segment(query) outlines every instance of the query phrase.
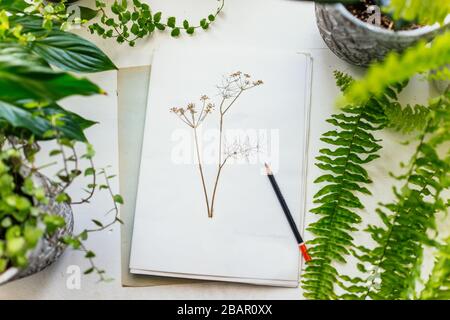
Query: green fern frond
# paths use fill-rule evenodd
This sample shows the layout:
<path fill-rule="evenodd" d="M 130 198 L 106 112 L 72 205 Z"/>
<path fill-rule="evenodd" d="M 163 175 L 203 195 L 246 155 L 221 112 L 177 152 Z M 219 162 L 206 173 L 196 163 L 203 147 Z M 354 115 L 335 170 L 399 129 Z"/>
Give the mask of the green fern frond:
<path fill-rule="evenodd" d="M 397 20 L 401 19 L 409 21 L 416 21 L 423 25 L 431 25 L 435 23 L 439 23 L 442 24 L 447 16 L 450 12 L 450 0 L 391 0 L 388 6 L 384 8 L 387 12 L 391 13 L 394 19 Z"/>
<path fill-rule="evenodd" d="M 333 299 L 337 298 L 334 287 L 338 280 L 338 272 L 334 266 L 334 262 L 345 263 L 345 257 L 353 246 L 353 238 L 351 233 L 358 230 L 354 227 L 362 221 L 356 210 L 364 208 L 357 194 L 370 194 L 370 191 L 364 186 L 372 182 L 363 166 L 379 157 L 377 153 L 381 146 L 373 133 L 386 125 L 386 120 L 380 100 L 372 98 L 366 104 L 356 107 L 350 106 L 343 108 L 342 113 L 333 115 L 328 121 L 336 128 L 321 135 L 321 139 L 331 147 L 320 150 L 316 165 L 327 173 L 316 179 L 314 183 L 327 183 L 314 196 L 314 201 L 318 206 L 310 211 L 319 215 L 319 220 L 309 225 L 308 230 L 314 235 L 314 239 L 308 242 L 312 259 L 307 265 L 302 277 L 302 287 L 305 291 L 304 296 L 311 299 Z M 351 77 L 338 72 L 334 74 L 338 85 L 345 90 L 346 85 L 352 81 Z M 386 94 L 381 100 L 390 102 L 390 98 Z"/>
<path fill-rule="evenodd" d="M 430 73 L 429 78 L 431 80 L 446 80 L 450 79 L 450 64 L 447 65 L 437 70 L 434 70 Z"/>
<path fill-rule="evenodd" d="M 383 224 L 381 227 L 370 225 L 366 230 L 377 244 L 373 250 L 360 246 L 355 251 L 355 255 L 360 261 L 365 277 L 352 281 L 353 291 L 345 297 L 364 299 L 368 297 L 372 299 L 407 299 L 415 296 L 415 287 L 417 278 L 420 273 L 421 260 L 424 246 L 432 242 L 428 239 L 427 232 L 434 227 L 435 216 L 439 212 L 448 210 L 446 203 L 441 194 L 450 187 L 450 158 L 448 154 L 441 158 L 437 152 L 437 147 L 450 141 L 450 112 L 449 95 L 440 98 L 432 103 L 430 107 L 431 113 L 427 124 L 420 137 L 418 146 L 410 161 L 407 173 L 397 178 L 405 183 L 401 189 L 393 188 L 396 200 L 391 203 L 381 205 L 377 212 Z"/>
<path fill-rule="evenodd" d="M 385 108 L 384 111 L 388 120 L 388 127 L 392 128 L 397 131 L 404 133 L 409 133 L 415 131 L 422 131 L 425 127 L 428 120 L 429 110 L 427 107 L 419 105 L 412 107 L 408 104 L 406 107 L 402 107 L 399 103 L 395 102 Z"/>
<path fill-rule="evenodd" d="M 371 66 L 363 79 L 353 82 L 351 86 L 346 90 L 343 104 L 360 104 L 367 100 L 372 96 L 379 96 L 383 94 L 388 87 L 395 83 L 400 83 L 410 78 L 418 73 L 423 73 L 432 70 L 439 70 L 447 67 L 450 62 L 450 32 L 446 32 L 436 37 L 429 46 L 426 42 L 421 42 L 407 50 L 402 54 L 394 52 L 390 53 L 383 62 Z"/>
<path fill-rule="evenodd" d="M 336 70 L 333 73 L 336 80 L 336 83 L 337 85 L 341 90 L 344 93 L 350 85 L 354 82 L 354 78 L 347 74 L 343 72 Z"/>
<path fill-rule="evenodd" d="M 435 264 L 431 274 L 428 280 L 425 285 L 425 288 L 421 291 L 420 299 L 425 300 L 450 300 L 450 238 L 448 238 L 445 245 L 441 246 L 437 255 L 437 260 Z"/>

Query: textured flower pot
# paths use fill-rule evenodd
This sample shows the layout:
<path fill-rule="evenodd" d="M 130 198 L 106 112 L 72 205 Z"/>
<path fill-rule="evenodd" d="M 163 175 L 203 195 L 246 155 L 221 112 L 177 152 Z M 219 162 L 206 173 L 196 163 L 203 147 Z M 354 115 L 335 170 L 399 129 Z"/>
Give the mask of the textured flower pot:
<path fill-rule="evenodd" d="M 318 27 L 322 37 L 329 48 L 340 58 L 352 64 L 359 66 L 367 66 L 374 61 L 381 60 L 391 51 L 396 51 L 401 52 L 412 45 L 419 40 L 423 39 L 430 40 L 437 35 L 440 30 L 439 25 L 431 26 L 427 26 L 414 30 L 394 31 L 363 22 L 353 15 L 341 4 L 316 4 L 316 18 Z"/>
<path fill-rule="evenodd" d="M 433 82 L 437 91 L 441 94 L 442 94 L 447 91 L 450 90 L 450 80 L 433 80 Z"/>
<path fill-rule="evenodd" d="M 433 79 L 432 81 L 436 89 L 439 94 L 443 94 L 447 91 L 450 90 L 450 78 L 449 80 L 441 79 Z M 436 76 L 436 71 L 432 72 L 431 73 L 431 77 Z M 446 68 L 449 69 L 450 67 L 450 65 L 447 65 Z"/>
<path fill-rule="evenodd" d="M 29 253 L 29 262 L 27 267 L 23 269 L 12 267 L 0 274 L 0 286 L 8 282 L 28 276 L 38 272 L 44 269 L 58 259 L 65 249 L 65 245 L 59 241 L 63 236 L 72 234 L 73 228 L 73 214 L 70 205 L 63 203 L 57 203 L 54 197 L 50 196 L 48 205 L 41 207 L 43 211 L 64 217 L 67 225 L 63 228 L 58 230 L 50 237 L 46 237 L 42 238 L 34 250 Z M 35 181 L 41 185 L 46 190 L 47 194 L 55 195 L 57 190 L 55 186 L 51 184 L 50 180 L 41 174 L 35 174 Z"/>

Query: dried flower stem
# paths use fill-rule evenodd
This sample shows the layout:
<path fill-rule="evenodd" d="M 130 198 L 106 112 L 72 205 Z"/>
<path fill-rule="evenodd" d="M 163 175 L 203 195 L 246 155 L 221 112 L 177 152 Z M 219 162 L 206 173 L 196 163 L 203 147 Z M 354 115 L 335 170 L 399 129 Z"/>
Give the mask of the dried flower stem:
<path fill-rule="evenodd" d="M 224 117 L 226 113 L 230 108 L 237 100 L 244 91 L 246 89 L 241 88 L 239 92 L 229 105 L 223 110 L 226 99 L 225 97 L 223 98 L 219 109 L 220 114 L 219 127 L 219 139 L 218 164 L 217 173 L 212 194 L 211 205 L 209 217 L 212 218 L 214 211 L 214 206 L 217 192 L 218 184 L 222 170 L 226 163 L 228 156 L 222 163 L 223 145 L 223 131 Z"/>
<path fill-rule="evenodd" d="M 204 176 L 202 162 L 200 154 L 200 150 L 198 141 L 197 128 L 195 127 L 192 129 L 194 130 L 194 134 L 196 150 L 198 165 L 199 170 L 201 178 L 202 186 L 204 194 L 207 209 L 207 213 L 209 218 L 212 218 L 212 212 L 210 209 L 208 195 Z"/>
<path fill-rule="evenodd" d="M 235 72 L 225 79 L 223 86 L 219 87 L 222 97 L 219 109 L 220 114 L 219 123 L 219 142 L 217 170 L 212 191 L 211 205 L 209 199 L 203 169 L 202 159 L 200 154 L 201 152 L 198 140 L 197 129 L 205 119 L 207 115 L 211 113 L 214 107 L 211 103 L 206 102 L 210 99 L 206 96 L 202 96 L 200 99 L 202 102 L 202 107 L 200 113 L 196 112 L 195 104 L 191 103 L 184 108 L 173 107 L 169 110 L 177 115 L 180 120 L 193 129 L 194 133 L 196 153 L 199 171 L 209 219 L 214 216 L 214 208 L 219 182 L 224 166 L 230 158 L 240 155 L 248 155 L 252 148 L 246 148 L 239 147 L 239 150 L 235 150 L 224 157 L 224 141 L 223 137 L 224 127 L 224 121 L 225 115 L 240 97 L 244 91 L 263 84 L 261 80 L 250 82 L 250 75 L 239 72 Z M 191 118 L 185 115 L 190 112 Z M 227 104 L 230 99 L 231 101 Z"/>

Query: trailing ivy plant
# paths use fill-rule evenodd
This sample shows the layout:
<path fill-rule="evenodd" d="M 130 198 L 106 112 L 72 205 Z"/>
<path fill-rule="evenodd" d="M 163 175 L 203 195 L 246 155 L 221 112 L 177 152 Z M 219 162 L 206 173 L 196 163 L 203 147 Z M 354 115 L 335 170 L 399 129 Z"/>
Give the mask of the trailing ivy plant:
<path fill-rule="evenodd" d="M 42 16 L 42 28 L 49 30 L 56 26 L 63 31 L 69 31 L 74 27 L 87 25 L 90 32 L 105 39 L 109 38 L 114 39 L 120 44 L 127 43 L 131 46 L 135 45 L 137 41 L 151 35 L 157 31 L 169 30 L 172 37 L 177 37 L 184 33 L 192 35 L 199 29 L 207 30 L 223 10 L 225 5 L 225 0 L 214 0 L 218 3 L 216 10 L 194 23 L 186 19 L 178 22 L 176 17 L 172 16 L 165 17 L 161 11 L 153 12 L 150 5 L 139 0 L 115 0 L 110 6 L 103 0 L 96 0 L 94 8 L 69 3 L 65 0 L 48 2 L 43 0 L 31 0 L 26 2 L 22 0 L 2 0 L 6 3 L 14 2 L 14 6 L 8 8 L 29 14 Z"/>
<path fill-rule="evenodd" d="M 11 267 L 23 268 L 27 266 L 29 254 L 43 237 L 49 237 L 66 226 L 64 219 L 53 212 L 46 212 L 44 208 L 50 200 L 71 205 L 89 203 L 96 191 L 104 189 L 111 195 L 113 216 L 107 224 L 93 219 L 94 227 L 58 240 L 75 249 L 83 251 L 90 264 L 85 273 L 97 272 L 101 280 L 105 279 L 104 271 L 94 264 L 95 254 L 84 245 L 90 233 L 103 230 L 120 221 L 118 217 L 118 204 L 124 203 L 121 196 L 113 193 L 109 181 L 114 177 L 107 174 L 105 170 L 94 167 L 94 150 L 85 136 L 85 130 L 96 123 L 67 110 L 60 104 L 60 100 L 75 95 L 91 96 L 105 92 L 89 80 L 67 72 L 94 72 L 111 70 L 116 68 L 109 58 L 96 46 L 74 34 L 62 31 L 58 25 L 45 26 L 45 17 L 35 13 L 29 14 L 22 10 L 23 0 L 0 0 L 0 7 L 0 273 Z M 80 199 L 72 199 L 68 191 L 75 180 L 82 176 L 91 180 L 86 189 L 86 196 Z M 58 166 L 54 177 L 50 178 L 52 190 L 39 185 L 36 178 L 45 167 Z M 36 156 L 41 152 L 40 145 L 43 141 L 54 146 L 49 155 L 50 161 L 42 165 L 36 164 Z M 80 144 L 85 146 L 83 153 L 79 154 Z"/>
<path fill-rule="evenodd" d="M 215 0 L 219 3 L 216 11 L 203 18 L 197 23 L 192 23 L 185 19 L 181 23 L 177 23 L 176 17 L 172 16 L 165 18 L 161 11 L 153 12 L 149 5 L 138 0 L 133 0 L 131 6 L 127 0 L 115 1 L 111 7 L 112 16 L 106 10 L 106 3 L 102 0 L 96 0 L 96 7 L 100 15 L 100 21 L 92 24 L 88 27 L 91 33 L 95 33 L 104 38 L 115 38 L 118 43 L 122 43 L 127 42 L 130 46 L 134 46 L 137 40 L 150 35 L 157 30 L 162 31 L 169 29 L 171 36 L 177 37 L 183 32 L 192 36 L 197 29 L 208 29 L 211 23 L 215 21 L 217 17 L 223 9 L 225 4 L 225 0 Z"/>

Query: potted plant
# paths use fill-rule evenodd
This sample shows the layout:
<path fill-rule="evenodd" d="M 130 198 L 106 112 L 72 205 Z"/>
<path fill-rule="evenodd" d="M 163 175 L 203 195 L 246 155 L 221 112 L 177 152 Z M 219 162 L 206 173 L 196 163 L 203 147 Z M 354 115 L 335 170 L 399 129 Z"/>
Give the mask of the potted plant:
<path fill-rule="evenodd" d="M 429 41 L 447 27 L 441 27 L 437 24 L 429 25 L 418 24 L 414 21 L 407 23 L 398 16 L 394 16 L 390 14 L 397 2 L 386 0 L 352 0 L 348 1 L 316 1 L 316 19 L 321 36 L 329 48 L 340 58 L 352 64 L 360 66 L 367 66 L 374 61 L 380 61 L 391 51 L 401 52 L 415 43 L 421 40 Z M 430 6 L 442 6 L 438 1 L 424 1 L 423 5 Z M 445 15 L 437 20 L 443 22 Z"/>
<path fill-rule="evenodd" d="M 94 168 L 94 152 L 85 135 L 85 130 L 96 123 L 67 110 L 60 104 L 60 100 L 73 95 L 89 96 L 104 93 L 98 86 L 85 78 L 79 77 L 73 73 L 99 72 L 116 68 L 109 58 L 92 43 L 74 34 L 61 30 L 61 23 L 47 24 L 43 16 L 33 10 L 27 10 L 28 4 L 21 0 L 2 0 L 0 4 L 0 284 L 38 272 L 56 260 L 67 246 L 83 252 L 91 265 L 85 273 L 97 272 L 101 279 L 105 279 L 104 272 L 94 264 L 95 253 L 86 248 L 84 242 L 92 232 L 103 230 L 118 221 L 118 204 L 123 202 L 122 198 L 112 192 L 109 182 L 111 178 L 105 170 Z M 96 190 L 104 189 L 111 195 L 114 215 L 108 224 L 93 219 L 93 228 L 84 230 L 78 234 L 73 234 L 73 217 L 71 206 L 78 204 L 88 204 Z M 83 176 L 90 180 L 86 188 L 86 196 L 81 199 L 72 199 L 68 191 L 73 182 Z M 48 156 L 48 163 L 41 163 L 35 159 L 43 152 L 40 146 L 42 142 L 53 147 Z M 56 172 L 54 176 L 46 176 L 41 172 L 50 166 Z M 80 148 L 84 145 L 84 150 L 80 155 Z"/>

